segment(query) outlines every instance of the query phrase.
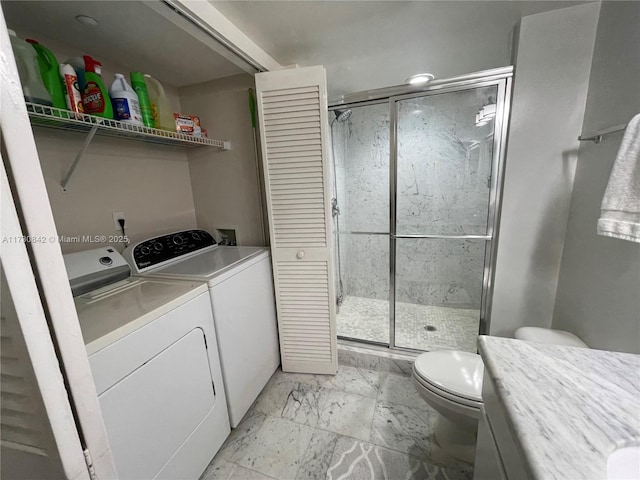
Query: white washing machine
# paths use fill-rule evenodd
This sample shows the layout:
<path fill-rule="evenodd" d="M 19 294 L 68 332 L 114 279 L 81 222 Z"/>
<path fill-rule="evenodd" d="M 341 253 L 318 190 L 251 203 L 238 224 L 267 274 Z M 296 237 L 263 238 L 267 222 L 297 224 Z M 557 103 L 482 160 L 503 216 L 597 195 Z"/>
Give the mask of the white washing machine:
<path fill-rule="evenodd" d="M 216 331 L 231 427 L 236 427 L 280 363 L 280 359 L 273 282 L 269 249 L 261 247 L 219 246 L 208 232 L 201 230 L 189 230 L 161 236 L 132 245 L 123 252 L 135 275 L 142 275 L 146 278 L 197 281 L 204 281 L 208 284 Z"/>
<path fill-rule="evenodd" d="M 109 440 L 120 479 L 198 479 L 230 432 L 230 428 L 215 332 L 207 286 L 201 282 L 183 282 L 129 277 L 130 269 L 123 257 L 112 247 L 65 255 L 65 261 Z"/>

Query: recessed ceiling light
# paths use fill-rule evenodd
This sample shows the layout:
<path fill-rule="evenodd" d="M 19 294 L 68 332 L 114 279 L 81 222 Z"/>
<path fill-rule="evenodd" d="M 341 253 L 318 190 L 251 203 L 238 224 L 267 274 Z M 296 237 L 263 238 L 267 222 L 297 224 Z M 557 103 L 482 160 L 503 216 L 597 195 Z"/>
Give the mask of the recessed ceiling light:
<path fill-rule="evenodd" d="M 84 25 L 92 27 L 97 27 L 98 25 L 98 21 L 94 18 L 89 16 L 83 15 L 79 15 L 75 17 L 76 21 Z"/>
<path fill-rule="evenodd" d="M 406 83 L 413 85 L 417 85 L 426 83 L 431 81 L 435 78 L 433 74 L 427 73 L 419 73 L 421 74 L 417 74 L 413 75 L 406 80 Z"/>

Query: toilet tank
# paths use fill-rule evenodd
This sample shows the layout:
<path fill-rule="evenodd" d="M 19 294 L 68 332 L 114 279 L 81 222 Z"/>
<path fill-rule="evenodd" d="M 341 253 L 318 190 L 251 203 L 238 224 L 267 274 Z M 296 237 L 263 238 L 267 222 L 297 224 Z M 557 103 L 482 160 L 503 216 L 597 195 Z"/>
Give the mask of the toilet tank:
<path fill-rule="evenodd" d="M 582 341 L 579 337 L 569 332 L 561 330 L 549 329 L 537 327 L 522 327 L 517 329 L 514 336 L 517 339 L 541 343 L 560 345 L 585 348 L 589 348 L 587 344 Z"/>

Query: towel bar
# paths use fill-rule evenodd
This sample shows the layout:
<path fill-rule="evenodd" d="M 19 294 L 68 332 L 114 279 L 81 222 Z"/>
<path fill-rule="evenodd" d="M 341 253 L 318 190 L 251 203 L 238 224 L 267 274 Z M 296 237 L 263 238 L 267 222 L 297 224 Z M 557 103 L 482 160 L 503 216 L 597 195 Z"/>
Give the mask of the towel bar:
<path fill-rule="evenodd" d="M 592 141 L 597 144 L 601 143 L 604 136 L 619 132 L 624 131 L 627 125 L 628 124 L 622 124 L 614 126 L 605 129 L 599 130 L 589 135 L 581 136 L 577 137 L 579 141 Z"/>

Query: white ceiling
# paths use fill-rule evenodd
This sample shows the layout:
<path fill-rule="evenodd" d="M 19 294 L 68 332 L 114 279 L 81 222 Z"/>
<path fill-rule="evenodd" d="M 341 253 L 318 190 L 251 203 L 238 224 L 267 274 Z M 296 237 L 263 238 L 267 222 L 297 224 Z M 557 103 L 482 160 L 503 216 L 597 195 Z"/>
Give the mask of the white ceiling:
<path fill-rule="evenodd" d="M 120 65 L 134 71 L 142 71 L 150 74 L 164 83 L 178 87 L 243 73 L 242 69 L 213 51 L 205 43 L 156 12 L 140 1 L 3 1 L 2 7 L 8 26 L 22 32 L 27 32 L 37 40 L 41 36 L 74 48 L 99 60 L 106 66 L 108 61 L 116 62 Z M 77 15 L 88 15 L 98 20 L 99 26 L 93 29 L 74 20 Z M 67 58 L 57 58 L 61 62 Z"/>
<path fill-rule="evenodd" d="M 513 28 L 523 16 L 585 3 L 574 1 L 227 1 L 209 0 L 213 5 L 263 49 L 283 65 L 298 64 L 302 66 L 320 64 L 327 68 L 330 96 L 401 84 L 413 73 L 430 72 L 438 78 L 443 78 L 506 65 L 511 62 L 510 53 Z"/>
<path fill-rule="evenodd" d="M 401 84 L 413 73 L 428 72 L 442 78 L 510 64 L 511 32 L 522 16 L 584 3 L 575 1 L 264 1 L 217 1 L 209 1 L 259 46 L 282 64 L 323 65 L 327 68 L 330 96 Z M 202 33 L 179 27 L 181 19 L 166 9 L 164 16 L 153 10 L 163 9 L 163 4 L 136 0 L 122 1 L 29 1 L 3 0 L 1 5 L 10 28 L 51 39 L 89 54 L 105 63 L 111 60 L 124 67 L 149 73 L 167 84 L 179 87 L 242 73 L 242 68 L 212 50 L 211 39 L 202 39 Z M 75 21 L 75 15 L 87 15 L 98 19 L 99 27 L 92 29 Z"/>

